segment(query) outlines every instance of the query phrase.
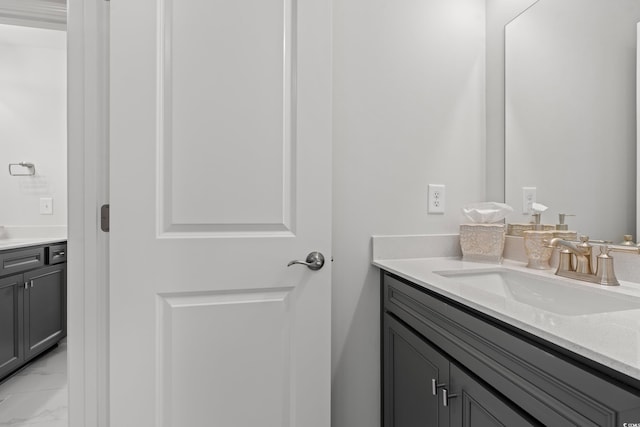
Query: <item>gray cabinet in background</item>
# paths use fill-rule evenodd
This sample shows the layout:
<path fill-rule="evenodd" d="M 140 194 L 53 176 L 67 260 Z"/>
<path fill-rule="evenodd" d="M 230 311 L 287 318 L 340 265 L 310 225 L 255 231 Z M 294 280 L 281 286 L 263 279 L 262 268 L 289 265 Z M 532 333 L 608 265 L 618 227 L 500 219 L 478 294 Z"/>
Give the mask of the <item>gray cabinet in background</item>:
<path fill-rule="evenodd" d="M 20 367 L 24 360 L 23 331 L 23 284 L 22 275 L 15 275 L 0 279 L 0 379 Z"/>
<path fill-rule="evenodd" d="M 27 361 L 56 343 L 66 335 L 66 263 L 35 270 L 24 274 L 24 280 L 26 284 L 24 295 L 24 335 L 25 357 Z"/>
<path fill-rule="evenodd" d="M 0 278 L 0 381 L 30 360 L 58 343 L 66 334 L 66 254 L 64 259 L 58 254 L 66 252 L 66 244 L 57 244 L 2 251 L 0 253 L 0 276 L 6 275 Z"/>

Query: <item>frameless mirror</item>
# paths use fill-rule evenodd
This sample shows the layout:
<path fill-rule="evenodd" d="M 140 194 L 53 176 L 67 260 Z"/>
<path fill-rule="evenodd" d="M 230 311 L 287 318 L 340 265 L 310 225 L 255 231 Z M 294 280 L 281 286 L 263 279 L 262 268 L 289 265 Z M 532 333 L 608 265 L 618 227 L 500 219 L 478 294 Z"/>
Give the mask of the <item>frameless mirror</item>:
<path fill-rule="evenodd" d="M 640 19 L 640 0 L 539 0 L 508 24 L 505 29 L 505 200 L 518 213 L 510 218 L 510 222 L 529 222 L 529 217 L 523 211 L 523 187 L 535 187 L 537 201 L 550 207 L 543 215 L 543 223 L 556 224 L 559 213 L 576 214 L 569 219 L 570 229 L 597 239 L 610 240 L 618 244 L 626 233 L 636 235 L 636 90 L 637 24 Z"/>

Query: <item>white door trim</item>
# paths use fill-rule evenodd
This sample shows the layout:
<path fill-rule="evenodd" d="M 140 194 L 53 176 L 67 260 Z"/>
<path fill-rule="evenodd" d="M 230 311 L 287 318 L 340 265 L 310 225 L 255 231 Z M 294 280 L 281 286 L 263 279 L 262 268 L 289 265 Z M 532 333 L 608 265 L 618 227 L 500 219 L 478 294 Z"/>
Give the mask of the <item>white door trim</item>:
<path fill-rule="evenodd" d="M 68 33 L 68 153 L 69 229 L 68 242 L 70 255 L 68 266 L 68 343 L 70 427 L 105 427 L 109 425 L 108 408 L 108 235 L 99 230 L 99 207 L 108 201 L 108 15 L 109 3 L 103 0 L 69 0 L 67 27 Z"/>

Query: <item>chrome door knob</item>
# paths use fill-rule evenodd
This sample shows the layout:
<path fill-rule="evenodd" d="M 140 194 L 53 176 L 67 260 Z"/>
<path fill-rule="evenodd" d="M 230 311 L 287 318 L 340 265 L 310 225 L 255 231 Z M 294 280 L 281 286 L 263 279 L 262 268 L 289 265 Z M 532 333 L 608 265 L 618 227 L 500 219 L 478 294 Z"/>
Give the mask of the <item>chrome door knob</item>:
<path fill-rule="evenodd" d="M 299 264 L 307 266 L 310 270 L 318 270 L 322 268 L 325 262 L 324 256 L 319 252 L 314 251 L 308 254 L 306 261 L 293 260 L 288 263 L 287 268 L 295 264 Z"/>

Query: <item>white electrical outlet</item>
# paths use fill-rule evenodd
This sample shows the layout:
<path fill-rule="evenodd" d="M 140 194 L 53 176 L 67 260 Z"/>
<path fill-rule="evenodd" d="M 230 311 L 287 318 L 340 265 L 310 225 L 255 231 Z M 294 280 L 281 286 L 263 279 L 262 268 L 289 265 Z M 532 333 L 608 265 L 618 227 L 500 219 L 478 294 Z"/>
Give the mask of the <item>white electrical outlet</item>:
<path fill-rule="evenodd" d="M 53 198 L 40 198 L 40 214 L 45 215 L 53 215 L 52 199 Z"/>
<path fill-rule="evenodd" d="M 523 202 L 522 213 L 525 214 L 530 215 L 533 213 L 532 208 L 532 204 L 536 202 L 536 187 L 522 187 L 523 195 Z"/>
<path fill-rule="evenodd" d="M 445 211 L 445 185 L 433 184 L 428 184 L 428 213 L 434 213 L 443 214 Z"/>

